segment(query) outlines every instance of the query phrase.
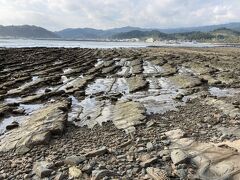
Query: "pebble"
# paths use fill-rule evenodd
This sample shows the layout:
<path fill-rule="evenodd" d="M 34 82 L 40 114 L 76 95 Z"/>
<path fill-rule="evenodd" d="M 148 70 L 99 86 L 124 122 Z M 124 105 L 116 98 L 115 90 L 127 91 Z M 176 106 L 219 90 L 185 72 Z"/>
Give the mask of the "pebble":
<path fill-rule="evenodd" d="M 100 180 L 104 178 L 105 177 L 120 176 L 116 173 L 108 170 L 94 170 L 92 173 L 92 179 L 90 180 Z"/>
<path fill-rule="evenodd" d="M 75 166 L 71 167 L 69 169 L 69 176 L 73 178 L 80 178 L 82 175 L 82 171 L 78 168 Z"/>
<path fill-rule="evenodd" d="M 67 157 L 64 161 L 64 163 L 69 165 L 76 166 L 85 161 L 86 159 L 86 157 L 84 156 L 79 156 L 74 155 Z"/>
<path fill-rule="evenodd" d="M 62 172 L 58 172 L 55 177 L 54 180 L 62 180 L 66 179 L 66 177 Z"/>
<path fill-rule="evenodd" d="M 188 173 L 187 169 L 180 169 L 176 170 L 176 175 L 181 179 L 185 179 L 187 177 Z"/>
<path fill-rule="evenodd" d="M 102 155 L 108 152 L 108 149 L 104 146 L 100 148 L 101 149 L 94 150 L 86 154 L 86 157 L 93 157 Z"/>
<path fill-rule="evenodd" d="M 152 151 L 154 148 L 153 144 L 150 142 L 148 142 L 146 146 L 147 150 L 148 151 Z"/>
<path fill-rule="evenodd" d="M 171 179 L 167 176 L 167 172 L 164 170 L 158 168 L 148 167 L 146 170 L 148 175 L 154 180 L 169 180 Z"/>
<path fill-rule="evenodd" d="M 147 167 L 156 162 L 157 162 L 158 158 L 157 157 L 153 157 L 153 158 L 146 160 L 145 161 L 140 163 L 141 167 Z"/>

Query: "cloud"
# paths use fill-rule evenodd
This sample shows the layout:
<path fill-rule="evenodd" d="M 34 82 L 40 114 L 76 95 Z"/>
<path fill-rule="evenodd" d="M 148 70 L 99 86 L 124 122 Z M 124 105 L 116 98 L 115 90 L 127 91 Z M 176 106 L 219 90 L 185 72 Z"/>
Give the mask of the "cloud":
<path fill-rule="evenodd" d="M 172 27 L 195 26 L 240 21 L 240 13 L 239 9 L 240 5 L 240 0 L 169 0 L 10 0 L 0 0 L 0 24 L 6 25 L 15 24 L 31 24 L 41 26 L 53 30 L 57 30 L 68 27 L 82 27 L 107 28 L 118 27 L 130 25 L 132 26 L 166 28 Z"/>

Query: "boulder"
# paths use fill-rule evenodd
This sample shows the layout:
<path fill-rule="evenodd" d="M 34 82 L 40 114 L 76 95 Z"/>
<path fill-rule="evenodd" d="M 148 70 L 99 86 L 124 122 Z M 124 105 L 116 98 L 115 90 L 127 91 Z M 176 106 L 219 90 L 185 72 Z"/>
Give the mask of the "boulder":
<path fill-rule="evenodd" d="M 171 76 L 169 79 L 175 84 L 181 88 L 191 88 L 202 84 L 201 80 L 199 78 L 190 76 L 188 75 L 183 75 L 179 74 L 177 75 Z"/>
<path fill-rule="evenodd" d="M 63 111 L 63 109 L 67 109 L 68 103 L 67 101 L 59 101 L 61 102 L 50 103 L 46 105 L 41 109 L 32 114 L 26 118 L 26 120 L 22 123 L 20 127 L 7 132 L 4 136 L 0 137 L 0 151 L 5 152 L 13 149 L 17 150 L 17 153 L 24 153 L 28 151 L 34 146 L 40 144 L 44 144 L 48 143 L 52 135 L 57 135 L 62 133 L 65 127 L 65 124 L 67 120 L 67 112 Z"/>
<path fill-rule="evenodd" d="M 53 171 L 54 170 L 50 169 L 52 165 L 52 164 L 46 161 L 43 161 L 39 162 L 35 162 L 33 166 L 33 172 L 40 178 L 49 177 Z"/>
<path fill-rule="evenodd" d="M 171 153 L 171 158 L 174 164 L 174 165 L 183 164 L 181 163 L 186 163 L 189 159 L 189 158 L 188 154 L 184 152 L 184 151 L 180 149 L 175 149 L 177 150 L 173 150 Z"/>
<path fill-rule="evenodd" d="M 118 129 L 123 129 L 127 131 L 125 132 L 131 133 L 129 132 L 135 131 L 134 125 L 135 126 L 136 125 L 142 124 L 146 117 L 145 114 L 146 110 L 144 106 L 141 103 L 132 101 L 118 101 L 114 107 L 113 109 L 112 116 L 112 120 L 114 124 Z"/>
<path fill-rule="evenodd" d="M 130 94 L 132 92 L 133 92 L 146 88 L 148 84 L 146 80 L 142 77 L 144 76 L 137 75 L 129 78 L 126 78 L 128 85 Z"/>

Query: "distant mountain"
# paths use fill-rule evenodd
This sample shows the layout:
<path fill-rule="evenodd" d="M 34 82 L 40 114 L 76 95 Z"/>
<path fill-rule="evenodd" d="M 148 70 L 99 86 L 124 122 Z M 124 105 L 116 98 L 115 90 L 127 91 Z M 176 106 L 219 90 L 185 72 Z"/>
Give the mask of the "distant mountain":
<path fill-rule="evenodd" d="M 226 24 L 214 25 L 206 26 L 194 27 L 167 29 L 145 28 L 133 27 L 129 26 L 104 30 L 100 29 L 86 28 L 70 28 L 59 31 L 53 32 L 47 30 L 41 27 L 25 25 L 21 26 L 0 26 L 0 37 L 17 38 L 56 38 L 85 40 L 110 39 L 119 39 L 138 38 L 143 39 L 141 38 L 151 37 L 161 39 L 193 39 L 197 40 L 202 39 L 213 39 L 215 38 L 220 39 L 220 37 L 226 39 L 226 32 L 228 37 L 232 34 L 233 40 L 237 36 L 236 32 L 240 32 L 240 23 L 230 23 Z M 218 29 L 218 34 L 214 31 Z M 222 33 L 225 32 L 225 35 Z"/>
<path fill-rule="evenodd" d="M 172 39 L 174 36 L 164 33 L 161 32 L 156 30 L 147 31 L 133 30 L 134 31 L 127 32 L 123 32 L 113 35 L 112 38 L 117 39 L 130 39 L 134 38 L 143 39 L 149 38 L 160 39 Z"/>
<path fill-rule="evenodd" d="M 104 36 L 104 32 L 103 30 L 99 30 L 90 28 L 67 28 L 69 29 L 65 29 L 61 31 L 56 32 L 54 33 L 63 38 L 72 39 L 96 39 L 103 38 Z"/>
<path fill-rule="evenodd" d="M 216 39 L 218 41 L 231 42 L 235 43 L 239 43 L 240 41 L 240 32 L 238 31 L 233 30 L 226 28 L 219 28 L 221 29 L 217 29 L 211 32 L 214 37 L 214 39 Z"/>
<path fill-rule="evenodd" d="M 22 26 L 0 26 L 0 37 L 9 38 L 58 38 L 60 37 L 56 34 L 43 28 L 35 26 L 24 25 Z"/>
<path fill-rule="evenodd" d="M 96 29 L 90 28 L 70 28 L 55 32 L 58 35 L 63 38 L 72 39 L 101 39 L 112 38 L 115 34 L 128 32 L 136 30 L 143 31 L 148 31 L 148 29 L 126 26 L 128 27 L 116 28 L 105 30 Z"/>
<path fill-rule="evenodd" d="M 184 33 L 189 32 L 187 33 L 194 32 L 209 32 L 215 30 L 215 29 L 226 28 L 236 31 L 240 31 L 240 23 L 229 23 L 227 24 L 214 25 L 206 26 L 195 27 L 177 28 L 164 29 L 148 28 L 143 28 L 127 26 L 126 27 L 109 29 L 105 30 L 88 28 L 79 28 L 63 29 L 65 30 L 54 32 L 58 35 L 63 38 L 74 39 L 104 39 L 109 38 L 109 39 L 113 38 L 117 38 L 117 39 L 124 35 L 124 33 L 132 32 L 130 33 L 133 34 L 139 34 L 140 37 L 147 36 L 142 34 L 139 32 L 143 32 L 145 33 L 151 31 L 158 31 L 162 33 L 169 34 Z M 126 36 L 130 36 L 129 34 Z"/>
<path fill-rule="evenodd" d="M 166 33 L 179 33 L 199 31 L 200 32 L 209 32 L 214 30 L 217 29 L 225 28 L 237 31 L 240 31 L 240 23 L 238 22 L 234 22 L 236 23 L 231 23 L 215 25 L 204 26 L 194 27 L 177 28 L 161 29 L 157 29 L 160 31 Z"/>
<path fill-rule="evenodd" d="M 153 38 L 155 40 L 185 40 L 190 41 L 211 42 L 224 42 L 239 43 L 240 41 L 240 32 L 225 28 L 221 28 L 209 32 L 205 32 L 195 31 L 191 32 L 177 33 L 167 34 L 156 30 L 148 31 L 144 31 L 134 30 L 129 32 L 119 33 L 114 35 L 113 38 L 116 39 L 130 39 L 137 38 L 141 40 L 145 40 L 149 38 Z"/>

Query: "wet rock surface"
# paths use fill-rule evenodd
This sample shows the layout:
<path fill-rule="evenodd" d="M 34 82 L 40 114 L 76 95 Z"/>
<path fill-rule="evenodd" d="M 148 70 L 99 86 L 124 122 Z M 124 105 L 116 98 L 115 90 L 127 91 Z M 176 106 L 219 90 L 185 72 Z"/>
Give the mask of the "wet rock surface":
<path fill-rule="evenodd" d="M 160 179 L 164 180 L 173 179 L 231 179 L 238 180 L 240 175 L 239 156 L 240 145 L 239 141 L 240 105 L 240 58 L 239 49 L 229 48 L 177 48 L 107 49 L 24 48 L 20 49 L 1 49 L 0 80 L 0 179 L 123 179 Z"/>
<path fill-rule="evenodd" d="M 67 114 L 66 110 L 67 108 L 68 102 L 64 101 L 48 104 L 42 109 L 38 110 L 22 123 L 20 127 L 12 129 L 11 131 L 7 132 L 2 136 L 0 138 L 0 151 L 8 151 L 12 149 L 16 149 L 20 153 L 24 153 L 33 146 L 39 144 L 47 144 L 49 141 L 52 135 L 62 134 L 65 128 L 65 124 L 67 120 Z M 7 128 L 8 130 L 10 125 L 8 125 Z"/>

